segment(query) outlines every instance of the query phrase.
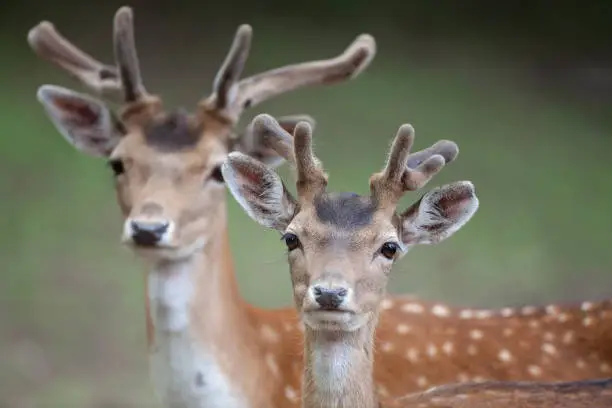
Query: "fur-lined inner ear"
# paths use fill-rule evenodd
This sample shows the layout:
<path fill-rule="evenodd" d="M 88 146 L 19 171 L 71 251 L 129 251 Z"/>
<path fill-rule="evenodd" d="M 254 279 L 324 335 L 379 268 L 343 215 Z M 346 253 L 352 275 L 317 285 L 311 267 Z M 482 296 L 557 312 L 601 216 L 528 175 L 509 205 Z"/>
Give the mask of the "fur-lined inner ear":
<path fill-rule="evenodd" d="M 403 229 L 402 240 L 404 244 L 410 246 L 418 244 L 433 244 L 438 243 L 449 237 L 456 232 L 469 221 L 478 209 L 479 203 L 473 184 L 468 181 L 462 181 L 439 187 L 425 194 L 421 199 L 406 210 L 401 216 Z"/>
<path fill-rule="evenodd" d="M 110 111 L 103 102 L 89 96 L 62 87 L 51 85 L 42 85 L 37 92 L 37 99 L 41 103 L 52 122 L 65 139 L 77 149 L 89 155 L 100 157 L 108 157 L 120 141 L 123 135 L 119 130 L 118 124 Z"/>
<path fill-rule="evenodd" d="M 296 202 L 294 198 L 287 190 L 279 176 L 267 166 L 257 160 L 239 152 L 232 152 L 227 157 L 222 167 L 222 174 L 231 193 L 237 201 L 252 219 L 264 226 L 282 231 L 286 228 L 293 216 L 296 209 Z"/>

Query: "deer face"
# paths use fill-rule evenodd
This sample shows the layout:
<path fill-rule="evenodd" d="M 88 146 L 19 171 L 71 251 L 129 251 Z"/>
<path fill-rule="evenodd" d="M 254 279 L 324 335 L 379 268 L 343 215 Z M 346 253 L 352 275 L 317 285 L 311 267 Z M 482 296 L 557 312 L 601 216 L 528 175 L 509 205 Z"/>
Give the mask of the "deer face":
<path fill-rule="evenodd" d="M 306 324 L 315 330 L 330 330 L 353 331 L 374 320 L 384 295 L 393 263 L 400 258 L 414 245 L 437 243 L 452 235 L 473 216 L 478 207 L 473 185 L 469 182 L 459 182 L 440 187 L 429 192 L 402 213 L 396 212 L 396 204 L 404 191 L 420 188 L 448 162 L 454 159 L 459 151 L 453 142 L 441 141 L 427 149 L 408 155 L 414 134 L 411 127 L 404 126 L 400 129 L 389 156 L 389 161 L 384 171 L 373 175 L 370 181 L 372 193 L 369 197 L 348 193 L 330 193 L 326 191 L 327 177 L 311 149 L 311 130 L 307 123 L 298 124 L 294 133 L 295 143 L 293 155 L 286 147 L 292 140 L 272 117 L 260 114 L 255 120 L 255 127 L 276 147 L 278 152 L 296 164 L 298 200 L 289 193 L 280 179 L 270 168 L 239 153 L 231 153 L 223 166 L 222 171 L 231 192 L 251 217 L 263 225 L 274 228 L 281 232 L 287 248 L 296 306 Z"/>
<path fill-rule="evenodd" d="M 348 193 L 323 193 L 315 198 L 312 205 L 297 213 L 285 230 L 283 237 L 288 249 L 288 256 L 294 292 L 294 300 L 306 323 L 313 328 L 336 330 L 354 330 L 372 319 L 380 302 L 384 296 L 388 278 L 393 263 L 400 255 L 401 242 L 399 238 L 399 226 L 395 217 L 388 219 L 377 214 L 375 205 L 370 198 Z"/>
<path fill-rule="evenodd" d="M 83 52 L 60 35 L 50 23 L 42 22 L 29 32 L 28 41 L 37 54 L 66 70 L 92 90 L 105 97 L 117 100 L 123 105 L 117 116 L 101 100 L 57 86 L 45 85 L 38 90 L 38 98 L 50 118 L 65 139 L 82 152 L 106 159 L 113 173 L 118 201 L 124 216 L 122 241 L 140 253 L 160 259 L 173 259 L 185 257 L 202 248 L 211 236 L 219 232 L 219 212 L 224 204 L 223 177 L 219 167 L 230 151 L 239 151 L 272 167 L 282 164 L 283 158 L 266 146 L 249 127 L 240 135 L 231 134 L 244 109 L 277 95 L 303 86 L 338 82 L 354 77 L 368 65 L 376 51 L 372 36 L 362 35 L 341 55 L 331 59 L 286 66 L 240 80 L 250 47 L 252 30 L 247 24 L 239 28 L 228 54 L 213 83 L 213 93 L 199 103 L 194 113 L 165 110 L 160 98 L 147 92 L 142 81 L 134 38 L 132 10 L 123 6 L 114 17 L 114 42 L 116 66 L 104 65 Z M 279 118 L 282 127 L 291 133 L 299 120 L 313 121 L 307 115 Z"/>

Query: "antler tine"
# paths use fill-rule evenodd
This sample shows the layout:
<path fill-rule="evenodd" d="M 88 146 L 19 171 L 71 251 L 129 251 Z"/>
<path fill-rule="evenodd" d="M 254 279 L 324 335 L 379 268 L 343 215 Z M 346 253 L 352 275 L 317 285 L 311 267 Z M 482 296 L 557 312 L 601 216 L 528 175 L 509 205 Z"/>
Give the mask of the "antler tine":
<path fill-rule="evenodd" d="M 362 34 L 356 38 L 350 46 L 340 55 L 330 59 L 294 64 L 271 70 L 243 79 L 238 84 L 238 96 L 230 108 L 232 114 L 238 116 L 244 108 L 251 107 L 273 97 L 305 86 L 321 84 L 331 84 L 354 78 L 367 68 L 376 53 L 376 44 L 374 38 L 368 34 Z"/>
<path fill-rule="evenodd" d="M 42 21 L 28 32 L 27 40 L 30 46 L 39 57 L 56 65 L 69 73 L 91 91 L 102 96 L 115 101 L 119 100 L 121 92 L 118 72 L 115 67 L 101 63 L 80 49 L 61 35 L 50 21 Z"/>
<path fill-rule="evenodd" d="M 371 195 L 376 198 L 379 207 L 394 206 L 406 191 L 415 191 L 425 186 L 429 181 L 436 174 L 448 163 L 454 160 L 458 154 L 458 147 L 453 141 L 442 140 L 423 150 L 410 154 L 410 150 L 414 141 L 415 134 L 412 125 L 406 124 L 400 127 L 392 145 L 386 165 L 383 171 L 374 174 L 370 180 Z"/>
<path fill-rule="evenodd" d="M 296 184 L 298 195 L 303 203 L 311 202 L 316 195 L 324 191 L 327 185 L 327 176 L 319 160 L 314 154 L 312 146 L 312 128 L 308 122 L 299 122 L 294 131 L 294 149 L 297 178 Z"/>
<path fill-rule="evenodd" d="M 225 109 L 230 101 L 234 99 L 231 94 L 237 92 L 237 83 L 243 71 L 250 51 L 252 36 L 252 29 L 250 25 L 242 24 L 238 29 L 235 35 L 234 40 L 225 60 L 214 79 L 213 86 L 213 90 L 216 95 L 215 105 L 217 109 Z"/>
<path fill-rule="evenodd" d="M 286 131 L 282 128 L 277 120 L 268 114 L 259 114 L 253 119 L 252 123 L 253 131 L 256 137 L 263 142 L 265 146 L 272 149 L 287 161 L 294 167 L 296 166 L 296 160 L 293 147 L 294 143 L 293 137 Z"/>
<path fill-rule="evenodd" d="M 296 174 L 296 184 L 299 198 L 305 203 L 311 201 L 314 196 L 324 190 L 327 184 L 327 176 L 323 170 L 320 162 L 313 153 L 312 144 L 312 127 L 308 121 L 301 121 L 296 125 L 293 137 L 281 127 L 277 120 L 267 114 L 261 114 L 256 116 L 252 122 L 253 130 L 259 138 L 261 138 L 268 147 L 273 149 L 294 167 Z"/>
<path fill-rule="evenodd" d="M 143 98 L 147 93 L 142 82 L 134 35 L 133 14 L 131 7 L 123 6 L 116 12 L 114 20 L 114 47 L 116 63 L 120 73 L 121 84 L 123 89 L 125 102 L 134 102 Z"/>

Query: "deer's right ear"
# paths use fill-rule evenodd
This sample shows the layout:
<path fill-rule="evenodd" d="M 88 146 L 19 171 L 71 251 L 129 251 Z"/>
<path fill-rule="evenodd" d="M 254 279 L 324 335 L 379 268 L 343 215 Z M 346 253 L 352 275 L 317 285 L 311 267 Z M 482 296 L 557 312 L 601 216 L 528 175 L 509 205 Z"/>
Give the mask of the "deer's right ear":
<path fill-rule="evenodd" d="M 116 120 L 103 102 L 86 95 L 62 87 L 51 85 L 43 85 L 38 89 L 37 96 L 38 101 L 42 104 L 48 116 L 65 139 L 79 150 L 92 156 L 107 157 L 120 141 L 123 135 Z"/>
<path fill-rule="evenodd" d="M 296 201 L 289 191 L 288 192 L 279 176 L 267 166 L 257 160 L 239 152 L 232 152 L 227 157 L 222 167 L 222 173 L 227 186 L 236 200 L 253 220 L 266 227 L 273 228 L 280 231 L 284 231 L 291 221 L 297 208 Z"/>

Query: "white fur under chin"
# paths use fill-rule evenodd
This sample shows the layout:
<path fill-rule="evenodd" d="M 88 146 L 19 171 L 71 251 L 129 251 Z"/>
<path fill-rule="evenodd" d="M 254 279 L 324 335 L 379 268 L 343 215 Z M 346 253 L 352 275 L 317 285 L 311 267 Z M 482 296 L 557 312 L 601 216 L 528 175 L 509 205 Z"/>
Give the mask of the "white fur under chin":
<path fill-rule="evenodd" d="M 215 358 L 214 350 L 205 344 L 197 343 L 190 330 L 190 303 L 194 294 L 193 277 L 193 265 L 190 259 L 177 262 L 165 262 L 152 270 L 148 276 L 149 294 L 151 313 L 155 328 L 155 344 L 150 354 L 151 377 L 156 391 L 165 408 L 252 408 L 232 386 L 231 378 L 227 378 Z"/>

